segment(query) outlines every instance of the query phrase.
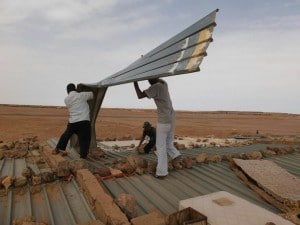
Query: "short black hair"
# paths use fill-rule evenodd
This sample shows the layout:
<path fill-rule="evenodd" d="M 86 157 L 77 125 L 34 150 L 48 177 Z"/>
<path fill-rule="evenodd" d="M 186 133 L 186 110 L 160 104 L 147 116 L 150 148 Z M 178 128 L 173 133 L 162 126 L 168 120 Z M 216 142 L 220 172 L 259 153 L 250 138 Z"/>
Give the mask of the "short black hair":
<path fill-rule="evenodd" d="M 71 91 L 75 91 L 76 89 L 75 84 L 73 83 L 69 83 L 67 86 L 67 92 L 70 93 Z"/>

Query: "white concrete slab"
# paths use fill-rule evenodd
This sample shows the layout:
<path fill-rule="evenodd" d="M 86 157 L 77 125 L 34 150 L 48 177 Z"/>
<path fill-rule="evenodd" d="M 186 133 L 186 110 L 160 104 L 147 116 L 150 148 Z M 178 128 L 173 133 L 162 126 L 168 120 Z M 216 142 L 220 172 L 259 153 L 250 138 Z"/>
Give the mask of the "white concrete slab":
<path fill-rule="evenodd" d="M 236 196 L 224 191 L 221 191 L 210 194 L 180 201 L 179 204 L 179 210 L 189 207 L 191 207 L 208 217 L 208 223 L 211 225 L 260 225 L 258 224 L 264 225 L 268 222 L 272 222 L 278 225 L 294 225 L 294 224 L 271 212 L 267 210 Z"/>

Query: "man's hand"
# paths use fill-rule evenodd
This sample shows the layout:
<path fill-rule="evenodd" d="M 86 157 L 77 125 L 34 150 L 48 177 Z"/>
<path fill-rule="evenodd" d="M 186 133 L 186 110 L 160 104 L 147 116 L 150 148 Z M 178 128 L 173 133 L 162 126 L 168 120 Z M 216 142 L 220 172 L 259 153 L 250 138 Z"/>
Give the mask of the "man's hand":
<path fill-rule="evenodd" d="M 134 81 L 134 87 L 138 98 L 140 99 L 146 97 L 148 96 L 143 92 L 140 90 L 139 86 L 137 81 Z"/>

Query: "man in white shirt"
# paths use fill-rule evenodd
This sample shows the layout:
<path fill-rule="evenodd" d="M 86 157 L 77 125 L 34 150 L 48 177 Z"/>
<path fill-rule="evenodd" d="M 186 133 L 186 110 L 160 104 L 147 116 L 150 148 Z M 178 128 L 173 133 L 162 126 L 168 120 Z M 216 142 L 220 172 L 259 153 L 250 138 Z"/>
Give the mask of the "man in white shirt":
<path fill-rule="evenodd" d="M 73 134 L 77 134 L 80 147 L 80 158 L 86 158 L 88 153 L 90 144 L 91 136 L 90 111 L 89 106 L 87 101 L 93 98 L 93 92 L 78 92 L 74 84 L 71 83 L 67 85 L 67 90 L 68 96 L 64 100 L 64 101 L 69 112 L 69 119 L 67 127 L 65 131 L 61 136 L 58 142 L 56 147 L 53 152 L 53 154 L 57 154 L 61 151 L 65 151 L 67 145 L 69 140 Z"/>
<path fill-rule="evenodd" d="M 156 151 L 158 158 L 158 162 L 156 170 L 156 178 L 165 178 L 168 174 L 168 154 L 173 160 L 181 155 L 179 151 L 175 148 L 174 143 L 175 119 L 175 114 L 170 97 L 167 83 L 161 79 L 155 78 L 148 80 L 151 86 L 147 90 L 141 91 L 137 82 L 134 82 L 134 86 L 139 99 L 147 97 L 149 98 L 153 98 L 157 107 L 157 116 L 156 139 Z"/>

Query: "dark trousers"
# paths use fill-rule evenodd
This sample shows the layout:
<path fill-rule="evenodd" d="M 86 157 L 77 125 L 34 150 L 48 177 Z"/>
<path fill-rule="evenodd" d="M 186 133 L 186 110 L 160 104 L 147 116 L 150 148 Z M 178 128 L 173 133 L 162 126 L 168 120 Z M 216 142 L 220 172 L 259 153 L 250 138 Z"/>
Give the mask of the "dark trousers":
<path fill-rule="evenodd" d="M 61 136 L 57 144 L 56 148 L 61 150 L 65 150 L 67 146 L 69 140 L 73 134 L 77 134 L 80 148 L 80 157 L 84 159 L 87 155 L 89 151 L 90 142 L 91 138 L 91 126 L 90 121 L 79 121 L 81 122 L 72 123 L 68 123 L 67 127 L 63 134 Z"/>
<path fill-rule="evenodd" d="M 154 139 L 150 139 L 148 143 L 144 146 L 144 151 L 146 154 L 150 154 L 149 153 L 151 150 L 155 145 L 155 140 Z"/>

